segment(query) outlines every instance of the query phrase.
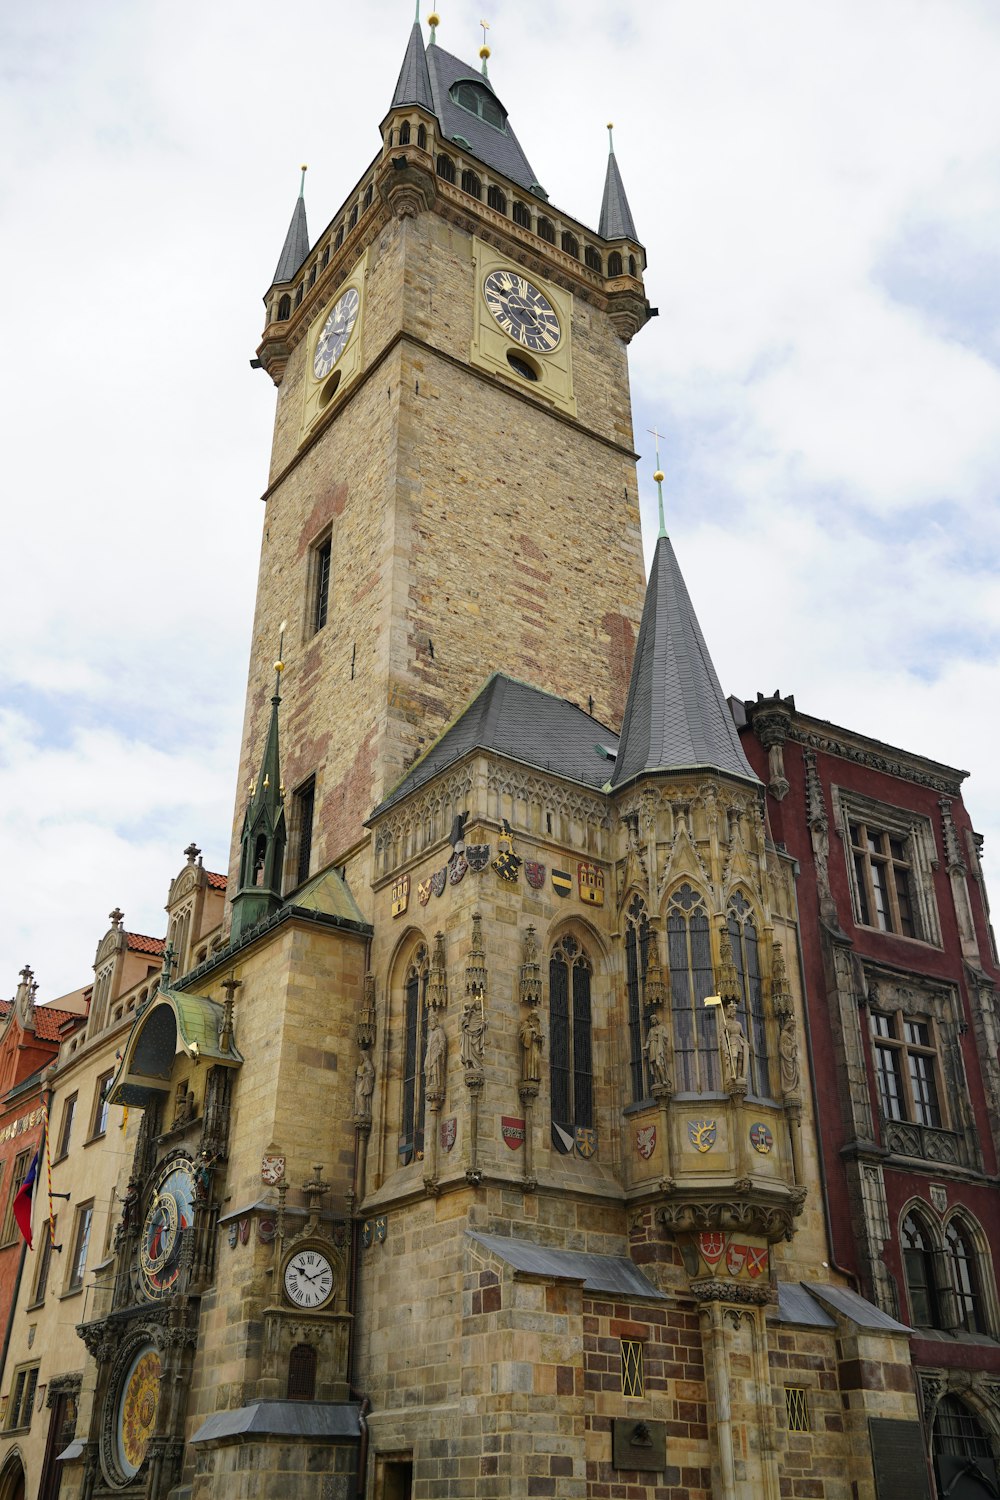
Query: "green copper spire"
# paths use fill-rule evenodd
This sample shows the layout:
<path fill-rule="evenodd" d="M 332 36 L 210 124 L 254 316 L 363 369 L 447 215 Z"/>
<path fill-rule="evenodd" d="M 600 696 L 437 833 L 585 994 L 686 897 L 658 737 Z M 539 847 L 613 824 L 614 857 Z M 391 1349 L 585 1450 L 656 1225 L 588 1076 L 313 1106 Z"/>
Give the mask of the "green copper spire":
<path fill-rule="evenodd" d="M 284 792 L 280 772 L 278 722 L 281 674 L 284 669 L 282 651 L 285 626 L 283 621 L 280 630 L 279 654 L 275 666 L 276 678 L 268 730 L 259 777 L 249 785 L 249 799 L 242 832 L 239 886 L 233 904 L 231 937 L 233 941 L 277 910 L 282 904 L 282 877 L 286 838 Z"/>

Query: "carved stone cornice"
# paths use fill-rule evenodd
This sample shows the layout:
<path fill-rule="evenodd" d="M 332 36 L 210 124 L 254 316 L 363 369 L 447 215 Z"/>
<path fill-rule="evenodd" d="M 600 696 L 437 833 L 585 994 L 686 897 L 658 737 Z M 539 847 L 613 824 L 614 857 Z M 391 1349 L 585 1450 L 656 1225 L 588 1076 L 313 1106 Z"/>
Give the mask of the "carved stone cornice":
<path fill-rule="evenodd" d="M 773 1243 L 793 1237 L 795 1219 L 801 1214 L 806 1196 L 806 1188 L 782 1188 L 779 1195 L 748 1180 L 716 1184 L 710 1187 L 688 1188 L 683 1185 L 665 1184 L 665 1201 L 656 1209 L 656 1218 L 666 1232 L 673 1234 L 709 1231 L 738 1231 L 747 1235 L 762 1237 Z"/>
<path fill-rule="evenodd" d="M 788 738 L 821 753 L 830 754 L 877 771 L 909 781 L 952 796 L 960 796 L 964 773 L 936 763 L 934 771 L 925 763 L 905 757 L 901 752 L 893 753 L 891 747 L 857 744 L 832 732 L 832 726 L 816 729 L 808 729 L 803 725 L 792 722 L 788 732 Z"/>
<path fill-rule="evenodd" d="M 702 1278 L 689 1283 L 691 1293 L 699 1303 L 715 1302 L 747 1304 L 753 1306 L 762 1306 L 777 1301 L 776 1289 L 768 1282 L 750 1284 L 737 1282 L 723 1278 Z"/>

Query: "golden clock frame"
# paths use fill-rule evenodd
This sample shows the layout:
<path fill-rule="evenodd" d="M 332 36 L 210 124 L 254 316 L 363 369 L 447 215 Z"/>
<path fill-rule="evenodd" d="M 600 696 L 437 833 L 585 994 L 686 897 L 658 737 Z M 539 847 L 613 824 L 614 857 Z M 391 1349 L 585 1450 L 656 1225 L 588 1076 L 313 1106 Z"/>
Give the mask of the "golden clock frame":
<path fill-rule="evenodd" d="M 538 397 L 570 416 L 576 418 L 577 410 L 573 387 L 572 348 L 573 298 L 571 294 L 506 257 L 478 237 L 473 237 L 474 308 L 470 360 L 473 365 L 516 385 L 523 393 Z M 551 352 L 537 352 L 526 348 L 499 327 L 488 305 L 484 289 L 487 278 L 496 270 L 505 270 L 526 278 L 546 296 L 559 319 L 561 338 Z M 530 381 L 518 375 L 507 360 L 511 352 L 536 371 L 537 379 Z"/>
<path fill-rule="evenodd" d="M 369 253 L 366 249 L 350 273 L 333 291 L 310 325 L 305 341 L 304 397 L 303 401 L 302 438 L 306 437 L 317 421 L 357 378 L 363 368 L 361 351 L 365 305 L 365 290 Z M 314 361 L 317 344 L 329 314 L 338 300 L 351 288 L 358 292 L 359 302 L 355 322 L 341 357 L 326 375 L 318 379 L 314 374 Z"/>

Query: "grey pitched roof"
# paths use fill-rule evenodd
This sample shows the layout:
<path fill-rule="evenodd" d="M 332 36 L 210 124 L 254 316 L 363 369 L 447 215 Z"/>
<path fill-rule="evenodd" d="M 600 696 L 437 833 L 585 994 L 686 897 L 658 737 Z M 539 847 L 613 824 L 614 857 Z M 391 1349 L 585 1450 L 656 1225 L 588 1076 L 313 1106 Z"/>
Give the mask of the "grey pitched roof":
<path fill-rule="evenodd" d="M 392 100 L 391 108 L 412 104 L 421 105 L 433 114 L 435 110 L 420 21 L 414 21 L 403 62 Z"/>
<path fill-rule="evenodd" d="M 529 191 L 537 184 L 537 179 L 508 121 L 504 130 L 499 130 L 455 103 L 448 92 L 459 80 L 468 80 L 495 93 L 489 80 L 478 70 L 433 44 L 427 48 L 426 55 L 434 103 L 433 107 L 445 138 L 462 137 L 475 157 Z"/>
<path fill-rule="evenodd" d="M 469 1238 L 523 1274 L 582 1282 L 583 1290 L 621 1296 L 639 1296 L 649 1299 L 664 1300 L 665 1294 L 647 1280 L 638 1266 L 627 1257 L 603 1255 L 550 1248 L 529 1241 L 468 1231 Z"/>
<path fill-rule="evenodd" d="M 445 730 L 372 813 L 373 818 L 434 777 L 459 758 L 475 749 L 495 750 L 521 762 L 542 768 L 598 789 L 607 783 L 612 762 L 595 747 L 602 744 L 614 754 L 618 743 L 616 734 L 574 704 L 497 672 L 489 678 L 472 702 Z"/>
<path fill-rule="evenodd" d="M 360 1406 L 356 1403 L 308 1402 L 297 1400 L 260 1400 L 246 1406 L 212 1413 L 192 1437 L 192 1443 L 216 1442 L 248 1436 L 288 1438 L 330 1442 L 347 1439 L 357 1439 L 360 1434 Z"/>
<path fill-rule="evenodd" d="M 310 244 L 307 226 L 304 198 L 301 192 L 298 196 L 274 276 L 272 284 L 280 284 L 291 280 L 307 256 L 310 248 Z"/>
<path fill-rule="evenodd" d="M 827 1307 L 849 1319 L 862 1328 L 898 1333 L 912 1333 L 911 1329 L 880 1309 L 856 1292 L 848 1288 L 822 1283 L 802 1283 L 803 1287 L 814 1297 Z"/>
<path fill-rule="evenodd" d="M 790 1283 L 779 1281 L 777 1285 L 778 1298 L 777 1315 L 779 1321 L 804 1326 L 832 1329 L 836 1327 L 835 1321 L 806 1289 L 802 1283 L 794 1282 Z"/>
<path fill-rule="evenodd" d="M 611 780 L 615 787 L 646 771 L 705 769 L 726 773 L 760 784 L 745 756 L 668 536 L 659 536 L 651 569 L 617 758 Z"/>
<path fill-rule="evenodd" d="M 602 238 L 609 240 L 624 238 L 639 243 L 614 151 L 610 150 L 598 231 Z"/>

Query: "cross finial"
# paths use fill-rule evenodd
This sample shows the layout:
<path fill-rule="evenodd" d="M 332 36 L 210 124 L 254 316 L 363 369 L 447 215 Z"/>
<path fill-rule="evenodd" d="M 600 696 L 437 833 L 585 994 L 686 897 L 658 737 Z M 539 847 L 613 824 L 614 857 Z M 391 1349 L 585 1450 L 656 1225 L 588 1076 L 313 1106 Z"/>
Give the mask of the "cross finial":
<path fill-rule="evenodd" d="M 487 45 L 487 32 L 490 28 L 490 24 L 485 20 L 481 19 L 479 23 L 483 31 L 483 46 Z"/>
<path fill-rule="evenodd" d="M 665 525 L 664 506 L 662 484 L 665 477 L 660 465 L 659 443 L 661 435 L 658 430 L 658 426 L 648 430 L 654 436 L 656 447 L 656 469 L 654 473 L 654 480 L 657 484 L 658 494 L 659 528 L 659 537 L 666 537 L 667 533 Z"/>
<path fill-rule="evenodd" d="M 198 857 L 202 852 L 198 846 L 192 841 L 183 852 L 186 857 L 188 864 L 193 864 Z"/>
<path fill-rule="evenodd" d="M 120 927 L 124 917 L 124 913 L 118 906 L 109 913 L 109 919 L 116 930 Z"/>

